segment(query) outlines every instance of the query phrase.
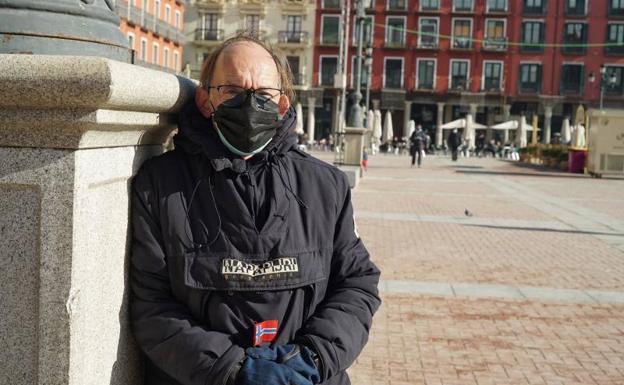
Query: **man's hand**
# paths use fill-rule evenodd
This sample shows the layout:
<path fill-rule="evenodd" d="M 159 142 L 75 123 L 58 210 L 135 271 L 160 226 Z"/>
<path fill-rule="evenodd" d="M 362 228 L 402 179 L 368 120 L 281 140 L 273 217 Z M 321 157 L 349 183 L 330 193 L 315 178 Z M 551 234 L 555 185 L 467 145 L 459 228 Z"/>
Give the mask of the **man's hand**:
<path fill-rule="evenodd" d="M 313 353 L 309 348 L 297 345 L 277 345 L 272 347 L 267 346 L 255 348 L 248 348 L 246 351 L 247 357 L 237 377 L 236 382 L 237 385 L 265 385 L 269 384 L 274 385 L 312 385 L 320 382 L 320 375 L 313 359 Z"/>

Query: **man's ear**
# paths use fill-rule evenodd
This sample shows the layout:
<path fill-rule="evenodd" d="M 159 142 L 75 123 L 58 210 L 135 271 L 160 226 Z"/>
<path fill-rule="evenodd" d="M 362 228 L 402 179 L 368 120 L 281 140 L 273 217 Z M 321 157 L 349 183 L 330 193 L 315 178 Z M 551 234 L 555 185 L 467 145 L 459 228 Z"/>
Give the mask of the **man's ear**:
<path fill-rule="evenodd" d="M 211 106 L 209 102 L 209 92 L 201 86 L 196 89 L 195 102 L 199 110 L 205 118 L 211 118 L 213 111 Z"/>
<path fill-rule="evenodd" d="M 290 106 L 290 102 L 288 96 L 284 94 L 283 93 L 280 97 L 278 104 L 279 108 L 279 114 L 283 116 Z"/>

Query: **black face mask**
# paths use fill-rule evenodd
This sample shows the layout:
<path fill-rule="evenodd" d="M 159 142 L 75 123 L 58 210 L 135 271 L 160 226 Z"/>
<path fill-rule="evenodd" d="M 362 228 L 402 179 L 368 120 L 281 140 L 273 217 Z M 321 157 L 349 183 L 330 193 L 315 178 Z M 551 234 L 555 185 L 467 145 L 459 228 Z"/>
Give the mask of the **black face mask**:
<path fill-rule="evenodd" d="M 213 120 L 220 138 L 224 145 L 235 154 L 242 156 L 248 156 L 260 152 L 271 140 L 282 123 L 278 104 L 269 99 L 259 96 L 252 92 L 245 92 L 219 105 L 213 115 Z"/>

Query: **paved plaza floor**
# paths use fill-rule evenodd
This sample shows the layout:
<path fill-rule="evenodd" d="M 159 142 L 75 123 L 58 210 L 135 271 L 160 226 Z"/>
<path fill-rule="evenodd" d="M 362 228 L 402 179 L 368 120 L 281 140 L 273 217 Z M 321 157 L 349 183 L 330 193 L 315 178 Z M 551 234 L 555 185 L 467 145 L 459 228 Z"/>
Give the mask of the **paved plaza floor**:
<path fill-rule="evenodd" d="M 548 384 L 624 384 L 624 179 L 592 179 L 585 176 L 545 171 L 497 159 L 460 158 L 455 164 L 447 157 L 427 157 L 422 168 L 411 168 L 408 156 L 376 155 L 370 157 L 368 171 L 352 193 L 358 230 L 373 258 L 382 271 L 380 287 L 383 305 L 375 317 L 368 346 L 349 371 L 354 385 Z M 316 152 L 315 156 L 332 162 L 332 154 Z"/>

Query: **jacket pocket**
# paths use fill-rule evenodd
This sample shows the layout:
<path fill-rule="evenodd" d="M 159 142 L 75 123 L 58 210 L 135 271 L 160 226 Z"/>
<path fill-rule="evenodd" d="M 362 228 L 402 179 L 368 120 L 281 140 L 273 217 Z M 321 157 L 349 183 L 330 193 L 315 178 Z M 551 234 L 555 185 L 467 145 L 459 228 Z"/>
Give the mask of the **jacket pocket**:
<path fill-rule="evenodd" d="M 184 255 L 178 262 L 179 273 L 185 285 L 191 288 L 208 290 L 241 291 L 286 290 L 301 287 L 325 280 L 328 260 L 327 250 L 314 250 L 296 253 L 281 253 L 273 257 L 250 255 L 231 255 L 222 253 L 198 252 L 192 252 Z"/>

